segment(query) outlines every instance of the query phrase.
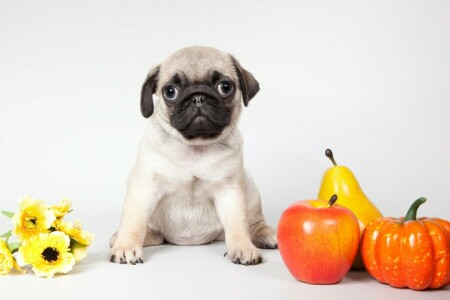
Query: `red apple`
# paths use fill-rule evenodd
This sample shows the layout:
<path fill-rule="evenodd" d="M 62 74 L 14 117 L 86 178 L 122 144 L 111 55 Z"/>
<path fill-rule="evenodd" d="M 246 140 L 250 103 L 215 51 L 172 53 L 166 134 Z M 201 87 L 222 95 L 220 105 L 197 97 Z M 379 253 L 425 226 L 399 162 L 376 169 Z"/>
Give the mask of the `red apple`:
<path fill-rule="evenodd" d="M 360 234 L 358 221 L 356 217 L 349 209 L 334 203 L 337 199 L 337 195 L 333 195 L 329 202 L 322 200 L 308 200 L 296 202 L 285 210 L 279 221 L 278 228 L 278 246 L 283 260 L 291 274 L 298 280 L 313 284 L 333 284 L 341 281 L 348 272 L 354 260 L 358 250 Z"/>

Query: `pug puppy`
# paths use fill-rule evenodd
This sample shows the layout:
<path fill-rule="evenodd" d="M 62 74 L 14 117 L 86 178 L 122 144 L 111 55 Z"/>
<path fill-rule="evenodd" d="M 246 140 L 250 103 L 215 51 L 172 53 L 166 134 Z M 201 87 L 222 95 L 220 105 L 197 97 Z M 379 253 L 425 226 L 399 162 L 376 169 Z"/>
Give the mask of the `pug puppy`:
<path fill-rule="evenodd" d="M 224 239 L 227 249 L 225 254 L 236 264 L 251 265 L 262 263 L 261 248 L 277 249 L 276 231 L 266 224 L 262 211 L 260 198 L 257 188 L 243 167 L 242 136 L 236 127 L 242 108 L 242 102 L 246 107 L 259 90 L 259 84 L 250 72 L 243 68 L 233 56 L 210 47 L 187 47 L 176 52 L 149 72 L 141 90 L 141 112 L 145 118 L 149 118 L 146 132 L 140 143 L 136 166 L 129 176 L 126 196 L 119 230 L 111 238 L 111 262 L 132 264 L 143 263 L 144 254 L 143 247 L 159 245 L 165 242 L 180 245 L 196 245 Z"/>

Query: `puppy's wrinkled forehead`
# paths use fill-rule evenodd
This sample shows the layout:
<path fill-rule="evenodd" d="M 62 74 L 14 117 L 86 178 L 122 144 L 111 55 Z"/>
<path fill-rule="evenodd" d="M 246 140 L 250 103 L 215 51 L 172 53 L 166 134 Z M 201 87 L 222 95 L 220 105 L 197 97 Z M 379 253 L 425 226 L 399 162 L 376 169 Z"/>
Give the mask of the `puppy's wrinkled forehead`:
<path fill-rule="evenodd" d="M 195 46 L 197 47 L 190 47 L 179 50 L 161 63 L 160 70 L 159 79 L 162 84 L 168 81 L 176 74 L 184 77 L 194 82 L 201 82 L 209 79 L 213 72 L 217 71 L 230 78 L 237 79 L 233 61 L 229 54 L 213 48 Z"/>

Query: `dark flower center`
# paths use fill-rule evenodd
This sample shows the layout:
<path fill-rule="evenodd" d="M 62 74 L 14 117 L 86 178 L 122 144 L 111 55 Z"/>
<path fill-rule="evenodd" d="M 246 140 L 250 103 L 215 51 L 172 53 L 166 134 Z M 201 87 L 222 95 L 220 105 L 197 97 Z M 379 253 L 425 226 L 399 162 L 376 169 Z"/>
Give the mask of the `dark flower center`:
<path fill-rule="evenodd" d="M 37 226 L 37 221 L 36 217 L 31 217 L 26 220 L 26 225 L 27 229 L 35 229 Z"/>
<path fill-rule="evenodd" d="M 57 260 L 59 255 L 59 253 L 57 249 L 53 247 L 46 247 L 42 253 L 42 256 L 46 261 L 51 263 Z"/>

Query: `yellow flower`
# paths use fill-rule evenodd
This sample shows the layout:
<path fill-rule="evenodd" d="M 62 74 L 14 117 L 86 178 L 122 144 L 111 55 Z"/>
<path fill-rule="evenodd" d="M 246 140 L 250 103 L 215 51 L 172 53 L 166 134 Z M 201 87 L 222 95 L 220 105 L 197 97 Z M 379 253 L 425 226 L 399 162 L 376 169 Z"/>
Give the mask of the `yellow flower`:
<path fill-rule="evenodd" d="M 70 222 L 65 222 L 60 220 L 56 220 L 55 222 L 55 226 L 57 230 L 64 232 L 66 234 L 72 239 L 83 245 L 89 246 L 93 240 L 94 236 L 93 234 L 87 231 L 82 231 L 82 225 L 80 221 L 76 221 L 73 223 L 69 221 Z"/>
<path fill-rule="evenodd" d="M 20 212 L 14 215 L 12 219 L 14 224 L 14 227 L 12 233 L 17 235 L 19 241 L 25 241 L 35 234 L 48 232 L 55 218 L 54 212 L 46 207 L 43 201 L 34 199 L 26 196 L 19 200 L 20 206 Z"/>
<path fill-rule="evenodd" d="M 69 252 L 70 238 L 62 232 L 55 231 L 51 233 L 43 233 L 33 236 L 20 247 L 17 259 L 20 265 L 25 265 L 30 264 L 33 270 L 37 275 L 49 278 L 53 277 L 57 273 L 66 273 L 70 271 L 75 263 L 74 255 Z"/>
<path fill-rule="evenodd" d="M 13 269 L 14 259 L 4 240 L 0 238 L 0 274 L 2 275 L 7 274 L 11 271 L 12 267 Z"/>
<path fill-rule="evenodd" d="M 77 263 L 78 262 L 87 257 L 87 248 L 88 246 L 82 244 L 74 240 L 71 240 L 71 244 L 70 249 L 71 247 L 71 252 L 74 256 Z"/>
<path fill-rule="evenodd" d="M 53 211 L 57 219 L 65 216 L 69 211 L 71 207 L 71 201 L 67 199 L 62 199 L 59 205 L 52 206 L 51 208 Z"/>
<path fill-rule="evenodd" d="M 13 267 L 18 270 L 22 271 L 16 262 L 5 241 L 2 239 L 0 239 L 0 275 L 4 275 L 9 273 Z"/>

